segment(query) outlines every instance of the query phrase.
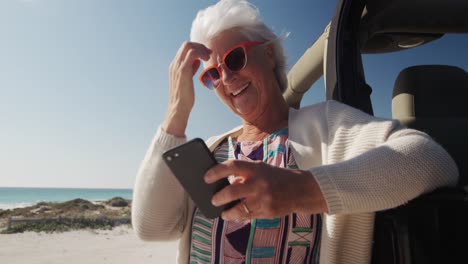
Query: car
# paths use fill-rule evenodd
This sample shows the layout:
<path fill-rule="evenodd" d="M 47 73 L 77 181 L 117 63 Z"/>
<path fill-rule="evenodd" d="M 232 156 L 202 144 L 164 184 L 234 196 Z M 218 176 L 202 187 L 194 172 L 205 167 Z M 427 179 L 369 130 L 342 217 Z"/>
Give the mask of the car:
<path fill-rule="evenodd" d="M 417 198 L 405 205 L 376 213 L 372 263 L 412 264 L 441 263 L 468 263 L 465 256 L 468 246 L 468 156 L 465 152 L 468 148 L 468 109 L 465 103 L 468 92 L 468 74 L 465 69 L 451 65 L 414 65 L 404 69 L 395 78 L 392 103 L 392 117 L 408 127 L 424 131 L 431 136 L 448 151 L 457 163 L 460 175 L 457 187 L 443 188 Z M 303 95 L 320 77 L 324 76 L 327 100 L 336 100 L 373 115 L 373 105 L 380 103 L 371 99 L 372 88 L 367 84 L 362 59 L 362 54 L 395 54 L 403 50 L 414 49 L 442 38 L 448 33 L 468 34 L 468 1 L 464 0 L 339 0 L 333 18 L 323 33 L 292 68 L 288 75 L 289 86 L 283 95 L 291 107 L 299 108 Z M 462 51 L 461 56 L 468 58 L 468 51 Z"/>

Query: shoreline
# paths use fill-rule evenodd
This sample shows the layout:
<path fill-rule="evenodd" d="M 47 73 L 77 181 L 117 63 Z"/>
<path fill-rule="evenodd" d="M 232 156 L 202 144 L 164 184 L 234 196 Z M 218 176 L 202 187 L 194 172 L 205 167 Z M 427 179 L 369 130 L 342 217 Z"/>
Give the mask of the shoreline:
<path fill-rule="evenodd" d="M 40 202 L 64 202 L 75 199 L 80 198 L 90 201 L 104 201 L 114 197 L 120 197 L 131 200 L 134 191 L 130 188 L 117 188 L 79 187 L 30 187 L 2 186 L 0 189 L 0 209 L 7 210 L 5 209 L 23 208 L 28 206 L 32 206 Z"/>
<path fill-rule="evenodd" d="M 9 210 L 20 209 L 34 206 L 41 203 L 63 203 L 60 201 L 39 201 L 35 202 L 25 202 L 8 204 L 4 203 L 5 204 L 0 204 L 0 212 L 3 211 Z M 106 199 L 95 199 L 91 200 L 87 199 L 83 199 L 85 200 L 90 202 L 94 204 L 101 204 L 107 201 Z M 82 199 L 83 198 L 76 198 L 78 199 Z M 70 200 L 69 200 L 67 201 L 72 201 Z M 65 201 L 63 202 L 68 202 L 66 201 Z"/>

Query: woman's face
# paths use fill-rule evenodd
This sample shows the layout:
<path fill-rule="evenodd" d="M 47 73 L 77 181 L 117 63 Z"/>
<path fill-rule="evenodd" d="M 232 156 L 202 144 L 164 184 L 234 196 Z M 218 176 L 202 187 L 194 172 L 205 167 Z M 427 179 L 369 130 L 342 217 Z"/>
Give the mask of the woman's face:
<path fill-rule="evenodd" d="M 225 52 L 237 44 L 250 41 L 236 30 L 229 30 L 221 33 L 207 43 L 208 48 L 212 50 L 209 61 L 205 62 L 205 66 L 220 65 L 222 75 L 220 83 L 215 89 L 217 95 L 233 112 L 245 120 L 252 121 L 257 120 L 269 106 L 270 98 L 274 98 L 275 93 L 280 93 L 276 78 L 274 73 L 275 63 L 274 54 L 271 46 L 265 45 L 256 46 L 247 48 L 247 63 L 245 67 L 239 71 L 235 72 L 230 71 L 225 65 L 221 65 L 221 61 Z"/>

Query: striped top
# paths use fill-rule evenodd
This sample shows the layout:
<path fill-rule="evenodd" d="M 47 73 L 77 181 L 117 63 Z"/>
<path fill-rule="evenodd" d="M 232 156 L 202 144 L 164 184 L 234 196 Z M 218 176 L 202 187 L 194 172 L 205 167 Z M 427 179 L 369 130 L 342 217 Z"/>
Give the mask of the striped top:
<path fill-rule="evenodd" d="M 249 222 L 238 222 L 224 221 L 220 218 L 208 219 L 196 208 L 194 213 L 192 225 L 192 240 L 190 252 L 190 263 L 284 263 L 317 263 L 320 237 L 321 221 L 320 215 L 312 215 L 292 214 L 273 219 L 253 219 Z M 230 138 L 222 143 L 215 149 L 214 154 L 218 162 L 222 162 L 228 159 L 251 160 L 260 160 L 274 166 L 293 169 L 298 169 L 288 145 L 288 129 L 277 131 L 261 141 L 245 142 L 236 142 L 235 139 Z"/>

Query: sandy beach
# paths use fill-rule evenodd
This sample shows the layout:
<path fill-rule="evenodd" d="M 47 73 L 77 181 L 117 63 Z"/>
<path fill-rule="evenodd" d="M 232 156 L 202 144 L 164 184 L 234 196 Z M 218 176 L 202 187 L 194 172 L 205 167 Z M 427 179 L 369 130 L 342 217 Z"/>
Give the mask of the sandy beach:
<path fill-rule="evenodd" d="M 60 233 L 43 233 L 29 232 L 14 234 L 0 234 L 0 263 L 17 264 L 64 264 L 105 263 L 118 264 L 175 263 L 177 243 L 173 242 L 161 243 L 163 242 L 145 242 L 138 239 L 131 228 L 124 226 L 119 226 L 111 230 L 86 230 L 72 231 Z"/>

